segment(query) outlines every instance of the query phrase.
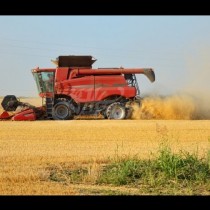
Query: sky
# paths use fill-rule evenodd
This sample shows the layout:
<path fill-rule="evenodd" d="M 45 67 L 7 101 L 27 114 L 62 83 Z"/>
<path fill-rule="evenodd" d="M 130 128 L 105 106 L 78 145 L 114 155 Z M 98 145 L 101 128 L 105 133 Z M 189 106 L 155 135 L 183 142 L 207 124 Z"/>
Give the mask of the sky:
<path fill-rule="evenodd" d="M 35 67 L 46 68 L 44 67 L 52 68 L 56 66 L 50 61 L 57 58 L 60 55 L 91 55 L 97 59 L 92 68 L 113 67 L 136 68 L 153 68 L 156 75 L 156 81 L 152 83 L 143 75 L 137 75 L 137 79 L 140 87 L 141 94 L 158 94 L 162 95 L 173 94 L 193 87 L 210 92 L 210 84 L 208 80 L 210 73 L 210 16 L 0 16 L 0 96 L 4 96 L 10 94 L 18 96 L 38 96 L 37 89 L 31 71 Z"/>

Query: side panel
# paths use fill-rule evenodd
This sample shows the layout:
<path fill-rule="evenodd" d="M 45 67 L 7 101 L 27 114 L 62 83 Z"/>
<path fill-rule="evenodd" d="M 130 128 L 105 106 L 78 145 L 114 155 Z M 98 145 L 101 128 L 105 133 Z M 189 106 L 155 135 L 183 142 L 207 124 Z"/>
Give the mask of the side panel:
<path fill-rule="evenodd" d="M 84 76 L 79 78 L 75 78 L 61 82 L 57 82 L 56 85 L 55 90 L 56 88 L 56 94 L 60 94 L 67 95 L 71 97 L 78 103 L 83 103 L 87 102 L 100 101 L 110 96 L 115 95 L 120 95 L 126 98 L 131 98 L 136 96 L 136 91 L 135 87 L 129 87 L 123 75 L 102 75 L 100 76 Z"/>
<path fill-rule="evenodd" d="M 83 76 L 85 77 L 76 78 L 68 80 L 62 81 L 64 82 L 58 83 L 56 85 L 56 93 L 58 94 L 62 94 L 71 96 L 77 103 L 82 103 L 94 101 L 94 76 Z"/>
<path fill-rule="evenodd" d="M 67 67 L 68 68 L 63 67 L 62 68 L 58 68 L 56 69 L 55 78 L 55 82 L 61 82 L 67 79 L 68 74 L 69 72 L 69 68 Z"/>
<path fill-rule="evenodd" d="M 13 116 L 12 120 L 17 121 L 32 121 L 36 120 L 36 115 L 33 109 L 28 109 L 23 111 L 22 111 L 14 115 L 14 118 Z"/>
<path fill-rule="evenodd" d="M 100 101 L 110 96 L 115 95 L 120 95 L 126 98 L 130 98 L 136 96 L 136 91 L 135 87 L 129 87 L 123 75 L 105 75 L 103 76 L 95 76 L 95 101 Z"/>

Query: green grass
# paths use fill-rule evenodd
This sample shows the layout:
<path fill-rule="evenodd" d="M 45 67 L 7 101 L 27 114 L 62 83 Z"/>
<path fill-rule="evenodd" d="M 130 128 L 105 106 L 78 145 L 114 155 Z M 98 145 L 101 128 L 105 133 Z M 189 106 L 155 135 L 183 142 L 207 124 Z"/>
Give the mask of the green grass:
<path fill-rule="evenodd" d="M 111 184 L 119 186 L 120 185 L 124 185 L 132 183 L 134 183 L 138 180 L 142 178 L 142 173 L 143 173 L 142 169 L 144 168 L 144 164 L 142 161 L 135 159 L 129 159 L 127 160 L 123 160 L 121 161 L 108 164 L 104 169 L 103 173 L 102 173 L 97 182 L 98 183 L 102 183 Z"/>
<path fill-rule="evenodd" d="M 174 154 L 172 153 L 170 148 L 167 147 L 161 150 L 159 156 L 155 162 L 154 160 L 154 165 L 156 165 L 158 171 L 162 172 L 165 178 L 179 180 L 184 180 L 191 181 L 189 180 L 200 181 L 205 181 L 210 178 L 210 174 L 209 165 L 208 159 L 202 158 L 198 158 L 198 157 L 197 153 L 191 154 L 188 152 L 183 152 L 182 150 L 180 154 Z"/>
<path fill-rule="evenodd" d="M 187 182 L 191 181 L 202 182 L 204 183 L 210 180 L 210 171 L 209 162 L 208 158 L 198 158 L 198 154 L 189 154 L 191 153 L 181 151 L 179 154 L 174 154 L 169 147 L 165 147 L 159 151 L 158 156 L 153 159 L 145 160 L 141 160 L 137 158 L 132 158 L 120 159 L 111 163 L 107 165 L 103 173 L 99 178 L 98 183 L 104 183 L 116 185 L 136 184 L 141 183 L 155 185 L 171 182 L 179 182 L 183 181 Z"/>
<path fill-rule="evenodd" d="M 124 158 L 117 156 L 104 166 L 102 167 L 97 177 L 92 184 L 116 186 L 126 186 L 139 189 L 140 194 L 180 194 L 206 194 L 210 195 L 210 152 L 208 152 L 207 157 L 199 158 L 197 153 L 190 153 L 185 151 L 181 151 L 178 153 L 173 153 L 169 146 L 164 146 L 158 151 L 157 155 L 147 160 L 142 160 L 137 157 L 124 157 Z M 88 170 L 85 166 L 83 168 L 69 169 L 68 168 L 56 169 L 51 170 L 49 179 L 52 181 L 76 183 L 85 183 L 85 181 L 89 175 Z"/>

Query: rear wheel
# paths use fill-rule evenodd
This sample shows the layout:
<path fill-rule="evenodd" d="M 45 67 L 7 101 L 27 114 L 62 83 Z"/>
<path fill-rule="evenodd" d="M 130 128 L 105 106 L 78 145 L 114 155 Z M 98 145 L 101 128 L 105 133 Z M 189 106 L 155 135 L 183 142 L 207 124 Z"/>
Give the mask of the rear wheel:
<path fill-rule="evenodd" d="M 111 104 L 107 107 L 106 111 L 106 115 L 108 119 L 110 119 L 121 120 L 125 118 L 126 113 L 125 108 L 124 106 L 119 103 L 121 102 L 116 102 Z"/>
<path fill-rule="evenodd" d="M 53 119 L 58 120 L 68 120 L 73 119 L 73 113 L 68 102 L 62 101 L 63 102 L 59 102 L 54 105 L 52 115 Z"/>
<path fill-rule="evenodd" d="M 104 118 L 104 119 L 108 119 L 108 118 L 105 111 L 102 113 L 102 114 Z"/>
<path fill-rule="evenodd" d="M 125 119 L 131 119 L 132 114 L 133 112 L 133 108 L 131 107 L 127 108 L 126 109 L 126 114 Z"/>

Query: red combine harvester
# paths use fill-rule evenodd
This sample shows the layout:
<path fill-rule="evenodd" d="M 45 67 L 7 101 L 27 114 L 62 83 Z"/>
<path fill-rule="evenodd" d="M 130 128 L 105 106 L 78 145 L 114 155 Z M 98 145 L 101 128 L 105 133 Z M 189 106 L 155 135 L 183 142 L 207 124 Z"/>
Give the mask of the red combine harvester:
<path fill-rule="evenodd" d="M 59 56 L 53 63 L 57 64 L 57 68 L 36 68 L 31 71 L 33 75 L 39 92 L 39 96 L 43 98 L 44 104 L 40 107 L 36 107 L 29 104 L 21 102 L 13 95 L 5 96 L 2 102 L 2 106 L 5 111 L 0 115 L 0 119 L 4 120 L 8 119 L 17 120 L 39 120 L 43 119 L 66 120 L 72 119 L 77 115 L 83 115 L 102 114 L 107 119 L 130 119 L 133 110 L 131 105 L 134 103 L 141 103 L 140 93 L 135 74 L 144 74 L 151 82 L 155 82 L 155 75 L 153 69 L 149 68 L 130 69 L 118 68 L 104 68 L 92 69 L 92 65 L 96 60 L 91 56 Z M 14 112 L 19 107 L 21 108 L 19 112 L 14 114 L 10 114 L 7 112 Z"/>

